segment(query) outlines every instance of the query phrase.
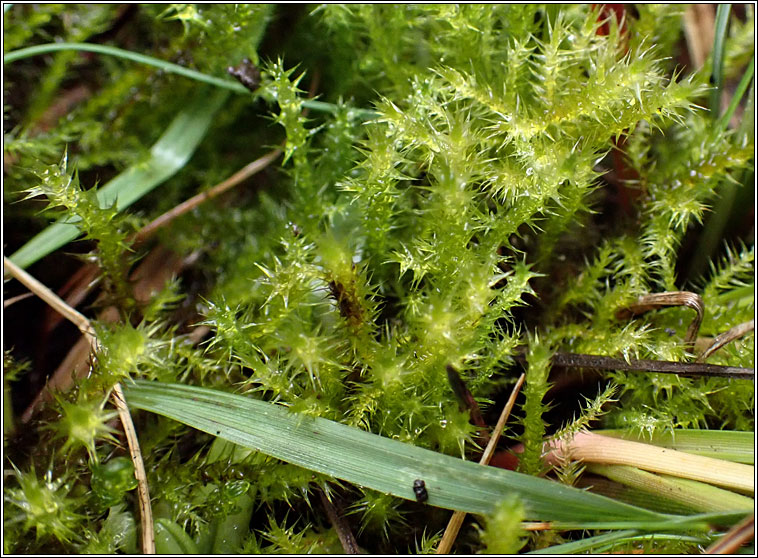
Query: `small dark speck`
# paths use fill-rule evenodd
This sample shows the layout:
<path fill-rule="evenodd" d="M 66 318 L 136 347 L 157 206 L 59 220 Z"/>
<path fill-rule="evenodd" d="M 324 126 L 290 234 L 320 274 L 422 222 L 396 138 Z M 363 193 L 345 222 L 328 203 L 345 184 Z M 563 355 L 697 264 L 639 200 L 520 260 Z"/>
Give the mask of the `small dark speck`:
<path fill-rule="evenodd" d="M 671 336 L 675 335 L 676 331 L 672 328 L 665 328 L 664 332 L 665 331 L 669 336 Z"/>
<path fill-rule="evenodd" d="M 234 67 L 231 66 L 227 68 L 227 72 L 234 77 L 248 89 L 253 92 L 260 86 L 261 76 L 259 69 L 248 59 L 244 59 L 238 66 Z"/>

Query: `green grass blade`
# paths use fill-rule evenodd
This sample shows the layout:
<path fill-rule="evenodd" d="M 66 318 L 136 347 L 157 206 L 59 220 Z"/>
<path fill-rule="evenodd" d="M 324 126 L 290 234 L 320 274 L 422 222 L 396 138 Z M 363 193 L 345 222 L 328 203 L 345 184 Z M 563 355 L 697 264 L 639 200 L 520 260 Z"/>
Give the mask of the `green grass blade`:
<path fill-rule="evenodd" d="M 621 484 L 650 493 L 655 497 L 661 496 L 694 510 L 701 512 L 744 510 L 748 511 L 754 508 L 754 502 L 751 498 L 701 482 L 664 475 L 658 475 L 630 466 L 593 464 L 587 464 L 587 471 L 596 474 L 601 475 Z"/>
<path fill-rule="evenodd" d="M 717 124 L 717 128 L 722 131 L 726 129 L 730 121 L 749 86 L 753 77 L 754 71 L 754 60 L 751 59 L 736 89 L 728 107 L 724 114 L 720 118 Z"/>
<path fill-rule="evenodd" d="M 188 68 L 153 57 L 107 45 L 87 43 L 73 43 L 64 42 L 60 43 L 50 43 L 33 46 L 12 51 L 4 55 L 4 63 L 7 64 L 25 58 L 58 51 L 70 50 L 92 52 L 129 60 L 158 68 L 164 72 L 176 74 L 238 93 L 249 93 L 248 89 L 240 83 L 232 80 L 216 78 Z"/>
<path fill-rule="evenodd" d="M 141 381 L 124 387 L 129 406 L 163 415 L 213 435 L 302 467 L 359 485 L 414 501 L 413 482 L 417 479 L 424 480 L 429 496 L 428 503 L 437 507 L 479 514 L 491 513 L 496 503 L 514 492 L 523 500 L 529 519 L 567 521 L 588 527 L 600 520 L 652 525 L 678 518 L 645 510 L 544 479 L 480 465 L 393 440 L 325 419 L 309 417 L 291 412 L 287 408 L 242 396 L 199 387 Z"/>
<path fill-rule="evenodd" d="M 727 512 L 712 512 L 689 515 L 668 515 L 658 514 L 659 518 L 655 520 L 637 521 L 628 520 L 622 521 L 611 520 L 607 521 L 596 520 L 590 524 L 586 523 L 555 521 L 550 524 L 555 531 L 566 531 L 587 529 L 604 530 L 634 529 L 656 533 L 667 532 L 688 532 L 697 531 L 703 533 L 711 532 L 716 527 L 730 527 L 744 519 L 746 511 L 729 511 Z"/>
<path fill-rule="evenodd" d="M 98 199 L 102 207 L 107 207 L 115 202 L 119 211 L 123 210 L 172 176 L 187 163 L 212 123 L 215 113 L 223 104 L 228 95 L 227 91 L 201 89 L 188 106 L 177 115 L 160 138 L 152 147 L 148 159 L 128 168 L 98 190 Z M 34 237 L 10 257 L 13 262 L 24 268 L 76 238 L 80 233 L 73 218 L 64 223 L 60 221 L 51 225 Z"/>
<path fill-rule="evenodd" d="M 706 536 L 699 537 L 677 534 L 658 533 L 646 534 L 636 534 L 636 531 L 629 530 L 608 533 L 546 548 L 526 553 L 527 554 L 547 554 L 552 555 L 573 554 L 590 551 L 594 554 L 606 554 L 615 549 L 620 552 L 619 546 L 623 544 L 644 543 L 660 543 L 664 541 L 677 541 L 695 544 L 706 545 L 713 541 Z"/>
<path fill-rule="evenodd" d="M 173 73 L 191 79 L 240 94 L 250 94 L 249 90 L 239 82 L 212 76 L 169 62 L 154 57 L 107 45 L 87 43 L 74 43 L 62 42 L 60 43 L 46 43 L 12 51 L 4 55 L 4 63 L 7 64 L 21 59 L 57 51 L 71 50 L 91 52 L 112 56 L 155 67 L 167 73 Z M 316 111 L 334 114 L 340 109 L 337 105 L 315 100 L 303 100 L 303 107 Z M 355 108 L 349 111 L 349 116 L 367 120 L 376 118 L 379 114 L 372 110 Z"/>
<path fill-rule="evenodd" d="M 719 118 L 720 112 L 720 105 L 723 88 L 724 45 L 726 40 L 727 28 L 731 6 L 728 4 L 720 4 L 717 9 L 714 37 L 714 43 L 712 53 L 712 64 L 711 85 L 712 87 L 710 103 L 711 117 L 715 120 Z"/>
<path fill-rule="evenodd" d="M 619 541 L 628 538 L 637 534 L 637 530 L 624 530 L 616 532 L 603 534 L 598 536 L 589 537 L 576 541 L 528 552 L 525 554 L 545 554 L 552 555 L 571 554 L 588 551 L 593 549 L 600 545 L 605 545 Z"/>

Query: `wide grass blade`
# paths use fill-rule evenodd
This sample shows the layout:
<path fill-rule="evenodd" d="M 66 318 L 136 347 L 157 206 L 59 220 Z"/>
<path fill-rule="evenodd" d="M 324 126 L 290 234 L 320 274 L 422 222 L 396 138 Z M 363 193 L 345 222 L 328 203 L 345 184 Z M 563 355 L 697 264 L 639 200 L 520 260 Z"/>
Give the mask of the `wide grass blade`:
<path fill-rule="evenodd" d="M 124 389 L 129 406 L 163 415 L 213 435 L 302 467 L 362 486 L 414 501 L 414 481 L 419 478 L 425 482 L 429 505 L 479 514 L 494 512 L 495 504 L 510 494 L 518 494 L 526 508 L 526 517 L 531 520 L 566 521 L 587 527 L 602 522 L 655 525 L 680 518 L 642 509 L 544 479 L 476 464 L 363 431 L 359 429 L 324 419 L 293 413 L 285 407 L 207 388 L 142 381 L 136 381 Z"/>
<path fill-rule="evenodd" d="M 187 163 L 212 123 L 215 113 L 223 104 L 228 95 L 227 91 L 200 89 L 187 107 L 177 115 L 160 138 L 151 148 L 149 158 L 128 168 L 99 189 L 97 195 L 101 207 L 109 207 L 115 202 L 119 211 L 123 210 L 175 174 Z M 34 237 L 9 258 L 20 267 L 24 268 L 76 238 L 81 233 L 74 223 L 77 219 L 69 218 L 64 222 L 60 221 L 51 225 Z"/>

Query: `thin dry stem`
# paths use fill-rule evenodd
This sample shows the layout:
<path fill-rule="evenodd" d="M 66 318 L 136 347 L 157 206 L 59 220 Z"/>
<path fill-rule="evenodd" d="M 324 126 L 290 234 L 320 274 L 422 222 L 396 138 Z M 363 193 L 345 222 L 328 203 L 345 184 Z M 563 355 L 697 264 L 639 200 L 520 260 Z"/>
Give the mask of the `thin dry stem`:
<path fill-rule="evenodd" d="M 515 403 L 516 398 L 525 380 L 525 374 L 521 374 L 513 389 L 507 402 L 502 411 L 488 444 L 479 461 L 481 465 L 488 465 L 491 458 L 494 452 L 506 422 Z M 436 551 L 437 554 L 448 554 L 450 551 L 459 531 L 465 517 L 466 512 L 456 511 L 451 518 Z"/>
<path fill-rule="evenodd" d="M 725 332 L 718 335 L 696 360 L 696 362 L 703 362 L 711 356 L 715 352 L 727 344 L 741 337 L 754 330 L 754 320 L 751 320 L 738 325 Z"/>
<path fill-rule="evenodd" d="M 753 540 L 755 535 L 754 514 L 751 514 L 734 526 L 721 538 L 706 549 L 705 554 L 736 554 L 741 546 Z"/>
<path fill-rule="evenodd" d="M 4 256 L 4 264 L 5 270 L 9 271 L 11 275 L 27 287 L 40 298 L 71 322 L 85 335 L 89 337 L 93 348 L 96 343 L 95 333 L 88 319 L 78 311 L 70 307 L 51 290 Z"/>
<path fill-rule="evenodd" d="M 143 554 L 156 554 L 153 522 L 148 483 L 141 452 L 136 432 L 121 386 L 118 382 L 113 388 L 112 398 L 117 409 L 123 426 L 135 470 L 135 476 L 138 482 L 138 492 L 141 515 Z"/>
<path fill-rule="evenodd" d="M 725 366 L 700 363 L 690 363 L 670 361 L 648 360 L 627 360 L 595 355 L 556 352 L 550 360 L 554 366 L 572 367 L 603 370 L 621 370 L 633 372 L 637 371 L 674 374 L 684 376 L 707 377 L 725 377 L 738 379 L 755 380 L 755 371 L 749 368 Z M 515 355 L 516 360 L 526 362 L 524 353 Z"/>
<path fill-rule="evenodd" d="M 125 403 L 120 384 L 116 383 L 113 388 L 112 398 L 119 413 L 129 447 L 131 457 L 135 467 L 135 476 L 138 482 L 138 489 L 141 513 L 143 552 L 147 554 L 155 554 L 155 547 L 152 516 L 147 481 L 138 441 L 128 408 Z M 30 289 L 34 293 L 76 326 L 88 340 L 93 354 L 98 348 L 98 342 L 94 329 L 88 319 L 78 311 L 70 307 L 51 290 L 32 276 L 4 256 L 4 265 L 10 274 Z"/>
<path fill-rule="evenodd" d="M 278 148 L 248 164 L 228 178 L 208 190 L 194 196 L 171 209 L 158 217 L 135 234 L 132 239 L 135 244 L 143 242 L 153 235 L 156 231 L 178 217 L 190 211 L 208 200 L 216 197 L 225 192 L 266 167 L 270 164 L 283 152 Z"/>
<path fill-rule="evenodd" d="M 4 300 L 3 304 L 5 309 L 6 308 L 7 308 L 13 304 L 21 300 L 34 296 L 33 293 L 28 292 L 30 293 L 24 293 L 8 299 Z"/>

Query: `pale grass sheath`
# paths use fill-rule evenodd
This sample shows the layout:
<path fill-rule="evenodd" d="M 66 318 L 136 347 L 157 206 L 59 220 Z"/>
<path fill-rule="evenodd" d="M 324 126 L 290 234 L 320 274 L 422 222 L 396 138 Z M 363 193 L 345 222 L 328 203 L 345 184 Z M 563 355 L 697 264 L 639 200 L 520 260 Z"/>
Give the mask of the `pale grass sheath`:
<path fill-rule="evenodd" d="M 608 437 L 588 432 L 581 432 L 572 438 L 565 441 L 554 440 L 546 445 L 546 461 L 555 464 L 561 456 L 582 462 L 624 465 L 630 465 L 645 470 L 700 481 L 751 494 L 754 492 L 755 474 L 753 466 L 700 456 L 632 441 Z"/>

